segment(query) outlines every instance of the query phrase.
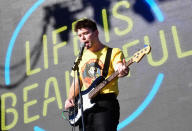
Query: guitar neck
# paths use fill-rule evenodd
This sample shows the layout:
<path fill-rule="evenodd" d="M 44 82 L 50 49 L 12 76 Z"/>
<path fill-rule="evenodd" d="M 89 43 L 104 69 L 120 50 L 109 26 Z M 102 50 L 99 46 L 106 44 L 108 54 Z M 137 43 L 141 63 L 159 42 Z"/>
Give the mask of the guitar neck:
<path fill-rule="evenodd" d="M 92 90 L 89 94 L 89 98 L 91 99 L 95 97 L 99 92 L 102 88 L 103 88 L 114 79 L 119 75 L 118 69 L 117 71 L 116 71 L 106 79 L 103 81 Z M 133 62 L 131 58 L 126 64 L 126 67 L 130 66 Z"/>

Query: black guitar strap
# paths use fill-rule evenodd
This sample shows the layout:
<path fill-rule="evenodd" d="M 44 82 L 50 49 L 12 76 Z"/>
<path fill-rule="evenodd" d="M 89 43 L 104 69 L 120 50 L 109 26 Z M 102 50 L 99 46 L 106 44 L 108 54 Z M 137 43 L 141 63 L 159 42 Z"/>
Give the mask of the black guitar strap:
<path fill-rule="evenodd" d="M 108 74 L 108 70 L 110 62 L 112 50 L 112 48 L 108 47 L 107 51 L 104 65 L 103 72 L 102 76 L 106 78 L 107 74 Z"/>

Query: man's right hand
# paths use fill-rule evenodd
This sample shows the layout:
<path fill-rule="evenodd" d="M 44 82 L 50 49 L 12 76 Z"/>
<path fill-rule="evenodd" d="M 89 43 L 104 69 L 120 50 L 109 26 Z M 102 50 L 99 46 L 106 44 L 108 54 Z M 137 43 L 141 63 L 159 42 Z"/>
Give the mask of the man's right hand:
<path fill-rule="evenodd" d="M 75 104 L 74 103 L 74 99 L 67 99 L 65 102 L 65 108 L 66 110 L 69 109 L 69 108 L 74 106 Z"/>

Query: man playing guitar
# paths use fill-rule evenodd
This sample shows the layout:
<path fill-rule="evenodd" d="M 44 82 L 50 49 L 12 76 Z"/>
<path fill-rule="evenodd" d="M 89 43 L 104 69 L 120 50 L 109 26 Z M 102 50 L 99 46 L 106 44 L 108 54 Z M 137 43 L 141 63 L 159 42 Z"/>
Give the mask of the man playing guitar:
<path fill-rule="evenodd" d="M 103 88 L 97 94 L 92 100 L 95 104 L 93 107 L 84 112 L 84 122 L 86 131 L 117 131 L 117 126 L 119 122 L 120 110 L 119 103 L 117 99 L 117 96 L 119 92 L 118 87 L 118 78 L 126 76 L 129 72 L 129 68 L 126 64 L 124 56 L 122 52 L 119 48 L 113 48 L 111 52 L 107 75 L 106 78 L 115 72 L 119 72 L 118 73 L 117 77 L 111 81 Z M 106 55 L 109 47 L 105 45 L 100 41 L 98 37 L 99 33 L 95 22 L 89 19 L 82 19 L 77 22 L 75 26 L 75 30 L 81 43 L 83 43 L 86 49 L 83 54 L 82 59 L 79 65 L 80 79 L 80 87 L 82 91 L 87 90 L 94 81 L 98 77 L 103 75 Z M 78 85 L 78 79 L 76 75 L 74 77 L 74 71 L 72 71 L 71 74 L 73 77 L 73 81 L 69 93 L 67 100 L 65 102 L 65 110 L 75 106 L 74 98 L 78 96 L 79 92 Z M 83 124 L 79 123 L 79 129 L 82 130 L 82 125 Z"/>

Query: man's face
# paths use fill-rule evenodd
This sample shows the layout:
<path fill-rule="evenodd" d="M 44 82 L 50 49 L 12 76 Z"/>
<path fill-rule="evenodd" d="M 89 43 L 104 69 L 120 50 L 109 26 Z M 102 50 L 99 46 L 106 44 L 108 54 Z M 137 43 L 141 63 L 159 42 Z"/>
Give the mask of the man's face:
<path fill-rule="evenodd" d="M 77 30 L 77 34 L 79 38 L 81 43 L 84 43 L 86 48 L 88 49 L 92 47 L 95 41 L 98 36 L 97 30 L 93 32 L 91 29 L 87 28 L 81 28 Z"/>

